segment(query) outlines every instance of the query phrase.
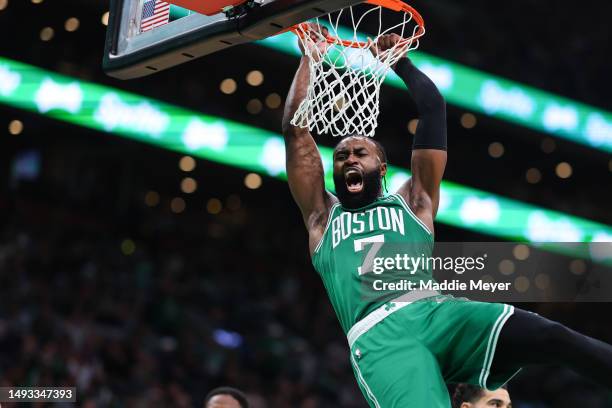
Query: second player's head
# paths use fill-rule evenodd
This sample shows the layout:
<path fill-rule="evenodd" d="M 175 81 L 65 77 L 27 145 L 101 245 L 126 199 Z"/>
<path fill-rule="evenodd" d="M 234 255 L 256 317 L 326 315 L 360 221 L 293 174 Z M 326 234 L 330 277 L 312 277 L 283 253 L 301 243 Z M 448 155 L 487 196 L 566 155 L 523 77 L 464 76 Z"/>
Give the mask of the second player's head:
<path fill-rule="evenodd" d="M 204 401 L 204 408 L 248 408 L 249 405 L 245 395 L 237 389 L 230 387 L 219 387 L 209 392 Z"/>
<path fill-rule="evenodd" d="M 457 384 L 453 398 L 453 408 L 512 408 L 512 404 L 510 398 L 507 388 L 504 386 L 494 391 L 490 391 L 470 384 Z"/>
<path fill-rule="evenodd" d="M 375 140 L 368 137 L 355 135 L 347 137 L 341 140 L 334 150 L 333 161 L 334 159 L 333 176 L 336 193 L 343 207 L 351 209 L 359 208 L 374 202 L 382 193 L 382 181 L 387 171 L 387 158 L 383 147 Z"/>

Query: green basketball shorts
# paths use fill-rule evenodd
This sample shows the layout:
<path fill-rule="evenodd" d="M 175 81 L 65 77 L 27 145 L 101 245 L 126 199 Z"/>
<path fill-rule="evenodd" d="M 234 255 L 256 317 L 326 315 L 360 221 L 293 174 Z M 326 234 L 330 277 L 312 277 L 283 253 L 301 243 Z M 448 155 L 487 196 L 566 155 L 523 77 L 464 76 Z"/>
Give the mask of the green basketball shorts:
<path fill-rule="evenodd" d="M 390 302 L 371 313 L 352 327 L 348 334 L 352 367 L 360 388 L 371 408 L 449 408 L 451 404 L 446 383 L 468 383 L 492 390 L 498 388 L 509 380 L 518 372 L 498 373 L 491 374 L 490 370 L 501 328 L 514 311 L 513 306 L 502 304 L 475 302 L 450 296 L 438 295 L 411 302 L 402 301 Z"/>

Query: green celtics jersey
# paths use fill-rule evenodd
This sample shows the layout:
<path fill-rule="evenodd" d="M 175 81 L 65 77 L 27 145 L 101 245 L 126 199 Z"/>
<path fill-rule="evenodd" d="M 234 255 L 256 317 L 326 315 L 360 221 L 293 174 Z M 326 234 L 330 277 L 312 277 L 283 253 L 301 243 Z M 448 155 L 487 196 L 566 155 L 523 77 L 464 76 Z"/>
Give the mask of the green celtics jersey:
<path fill-rule="evenodd" d="M 418 289 L 417 282 L 432 280 L 432 273 L 424 259 L 431 256 L 433 249 L 433 238 L 429 230 L 415 215 L 401 196 L 396 193 L 379 199 L 364 207 L 357 209 L 345 209 L 338 203 L 331 208 L 326 227 L 321 240 L 315 249 L 312 259 L 313 265 L 320 275 L 344 332 L 348 332 L 352 325 L 377 308 L 411 290 Z"/>

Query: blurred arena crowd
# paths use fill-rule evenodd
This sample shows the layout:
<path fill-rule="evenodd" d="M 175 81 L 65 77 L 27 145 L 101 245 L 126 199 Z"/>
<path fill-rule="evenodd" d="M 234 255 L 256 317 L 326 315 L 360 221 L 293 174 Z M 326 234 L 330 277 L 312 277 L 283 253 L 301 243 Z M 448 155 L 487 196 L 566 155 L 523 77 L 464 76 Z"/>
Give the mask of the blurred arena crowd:
<path fill-rule="evenodd" d="M 0 345 L 0 385 L 35 385 L 76 386 L 82 407 L 200 407 L 208 389 L 227 383 L 245 390 L 253 407 L 365 407 L 349 366 L 346 342 L 319 281 L 307 258 L 305 236 L 290 202 L 269 204 L 259 201 L 225 210 L 213 217 L 185 213 L 178 217 L 165 209 L 152 210 L 144 206 L 130 216 L 134 239 L 125 239 L 124 225 L 114 225 L 110 220 L 123 218 L 112 211 L 94 212 L 68 206 L 48 206 L 17 194 L 14 199 L 2 201 L 2 208 L 15 210 L 0 231 Z M 527 408 L 562 407 L 610 408 L 612 403 L 598 387 L 585 382 L 570 372 L 548 367 L 524 372 L 509 385 L 515 406 Z M 597 315 L 581 316 L 575 305 L 539 305 L 541 313 L 587 327 L 601 337 L 612 338 L 612 328 L 603 326 Z"/>
<path fill-rule="evenodd" d="M 245 230 L 231 226 L 245 213 L 220 215 L 216 221 L 178 232 L 172 220 L 152 217 L 143 220 L 143 237 L 132 244 L 112 234 L 114 227 L 105 224 L 95 215 L 27 207 L 28 203 L 18 203 L 23 212 L 2 228 L 0 250 L 0 279 L 3 290 L 0 300 L 0 385 L 33 386 L 37 384 L 76 385 L 83 407 L 199 407 L 207 390 L 224 382 L 246 389 L 254 407 L 364 406 L 353 379 L 345 351 L 346 345 L 326 299 L 301 251 L 295 253 L 294 232 L 278 229 L 280 223 L 268 223 L 262 213 L 249 214 L 252 225 Z"/>
<path fill-rule="evenodd" d="M 199 209 L 174 215 L 168 204 L 180 180 L 174 173 L 179 156 L 166 152 L 172 165 L 161 164 L 156 150 L 20 112 L 28 129 L 22 140 L 4 140 L 0 153 L 0 386 L 77 386 L 79 408 L 200 407 L 209 389 L 227 384 L 244 390 L 254 408 L 363 408 L 367 406 L 356 385 L 347 354 L 347 343 L 318 277 L 310 264 L 301 218 L 283 182 L 267 179 L 259 192 L 241 192 L 239 200 L 228 198 L 242 186 L 243 172 L 221 166 L 208 168 L 198 178 L 206 193 L 218 195 L 224 206 L 218 215 L 207 214 L 202 208 L 205 199 L 199 196 Z M 430 28 L 422 44 L 429 53 L 604 108 L 609 104 L 611 60 L 608 52 L 610 4 L 588 0 L 582 3 L 525 1 L 500 3 L 444 0 L 432 2 L 418 0 L 411 3 L 426 17 Z M 266 70 L 266 92 L 286 93 L 296 61 L 250 45 L 141 80 L 120 83 L 103 75 L 101 64 L 105 30 L 99 18 L 109 8 L 105 2 L 12 2 L 0 17 L 0 33 L 16 41 L 4 41 L 1 55 L 78 78 L 116 86 L 196 110 L 278 130 L 280 111 L 266 111 L 256 118 L 243 110 L 252 90 L 245 88 L 225 99 L 214 93 L 223 77 L 243 77 L 247 65 L 262 66 L 274 58 L 275 73 Z M 506 162 L 487 162 L 487 172 L 476 166 L 486 159 L 473 145 L 482 143 L 485 151 L 489 141 L 454 131 L 453 158 L 447 173 L 455 180 L 511 197 L 610 223 L 610 192 L 603 188 L 610 173 L 577 172 L 575 189 L 549 181 L 528 190 L 517 169 L 545 161 L 536 142 L 525 142 L 511 124 L 492 125 L 484 119 L 483 133 L 490 137 L 507 136 L 508 144 L 517 143 L 511 166 Z M 555 367 L 526 368 L 508 385 L 515 408 L 611 408 L 612 396 L 568 371 Z M 585 304 L 519 305 L 611 343 L 610 305 Z M 39 179 L 14 185 L 11 180 L 11 162 L 21 150 L 33 148 L 42 151 L 43 169 Z M 68 10 L 82 19 L 77 33 L 58 31 L 52 42 L 39 41 L 41 26 L 62 26 Z M 407 120 L 402 103 L 389 104 L 387 131 L 404 130 Z M 488 239 L 442 225 L 440 237 L 452 240 Z M 559 157 L 571 156 L 588 163 L 592 158 L 571 144 L 560 149 Z M 155 208 L 144 205 L 145 192 L 155 186 L 162 198 Z M 1 108 L 3 123 L 16 116 L 16 110 Z M 70 404 L 38 404 L 34 407 L 74 407 Z M 408 157 L 402 149 L 389 149 L 392 156 Z M 174 187 L 156 187 L 155 177 Z M 137 171 L 152 174 L 145 182 Z"/>

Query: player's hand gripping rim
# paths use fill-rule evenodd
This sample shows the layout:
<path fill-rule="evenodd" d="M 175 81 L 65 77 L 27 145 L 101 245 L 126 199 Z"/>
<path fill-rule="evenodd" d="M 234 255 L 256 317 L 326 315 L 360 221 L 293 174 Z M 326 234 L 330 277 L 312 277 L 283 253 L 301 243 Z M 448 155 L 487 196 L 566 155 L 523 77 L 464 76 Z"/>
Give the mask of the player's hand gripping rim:
<path fill-rule="evenodd" d="M 303 23 L 300 28 L 303 32 L 304 37 L 300 36 L 298 43 L 303 56 L 311 58 L 318 63 L 326 55 L 329 49 L 332 44 L 328 41 L 329 35 L 328 29 L 323 25 L 312 23 Z M 309 36 L 306 39 L 305 36 Z"/>
<path fill-rule="evenodd" d="M 395 33 L 380 35 L 375 41 L 368 37 L 368 47 L 375 58 L 377 58 L 383 62 L 399 60 L 402 57 L 406 55 L 410 46 L 412 41 L 406 39 Z"/>

